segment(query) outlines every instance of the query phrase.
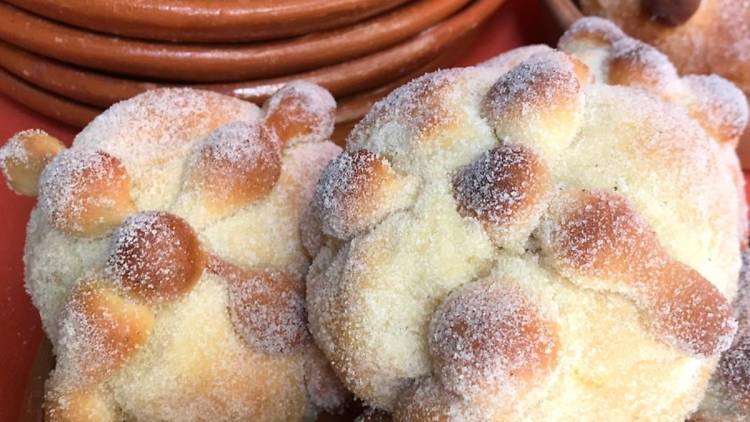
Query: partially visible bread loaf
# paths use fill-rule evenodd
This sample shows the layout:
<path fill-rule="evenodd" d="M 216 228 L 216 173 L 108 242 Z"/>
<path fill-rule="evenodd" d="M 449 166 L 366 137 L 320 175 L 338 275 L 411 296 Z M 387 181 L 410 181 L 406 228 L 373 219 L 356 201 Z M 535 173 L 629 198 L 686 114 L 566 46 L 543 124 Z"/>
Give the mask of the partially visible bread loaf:
<path fill-rule="evenodd" d="M 185 89 L 165 89 L 148 92 L 115 105 L 94 120 L 76 138 L 70 150 L 40 131 L 23 132 L 10 140 L 0 154 L 8 183 L 20 194 L 40 196 L 29 223 L 25 255 L 26 286 L 41 315 L 45 331 L 53 343 L 57 365 L 46 387 L 46 416 L 49 421 L 190 420 L 294 421 L 312 418 L 319 409 L 335 409 L 347 396 L 307 331 L 303 280 L 310 261 L 300 242 L 297 224 L 322 169 L 341 150 L 327 139 L 332 132 L 335 102 L 328 92 L 310 83 L 296 82 L 282 87 L 261 110 L 252 104 L 214 93 Z"/>
<path fill-rule="evenodd" d="M 627 33 L 653 45 L 669 56 L 681 73 L 709 74 L 714 73 L 719 74 L 734 82 L 745 92 L 750 91 L 750 57 L 747 46 L 750 41 L 750 1 L 746 0 L 580 0 L 584 13 L 606 17 L 618 25 Z"/>
<path fill-rule="evenodd" d="M 713 376 L 705 397 L 698 411 L 691 417 L 690 422 L 742 422 L 747 420 L 750 413 L 750 272 L 750 253 L 746 251 L 743 255 L 743 270 L 740 277 L 738 294 L 733 304 L 738 324 L 738 331 L 730 348 L 723 353 L 717 369 Z"/>
<path fill-rule="evenodd" d="M 303 223 L 303 242 L 315 259 L 307 278 L 307 303 L 312 334 L 348 387 L 370 405 L 391 412 L 395 421 L 603 421 L 682 421 L 697 408 L 720 353 L 728 348 L 737 327 L 731 310 L 747 229 L 744 184 L 734 148 L 748 118 L 747 104 L 738 88 L 716 76 L 679 76 L 669 60 L 654 48 L 628 37 L 609 21 L 591 17 L 579 22 L 561 38 L 558 50 L 537 46 L 514 50 L 479 66 L 436 72 L 414 80 L 374 106 L 348 137 L 346 150 L 325 169 Z"/>
<path fill-rule="evenodd" d="M 750 0 L 580 0 L 584 13 L 597 15 L 610 19 L 623 28 L 626 33 L 656 46 L 670 58 L 681 74 L 718 74 L 736 84 L 746 95 L 750 97 Z M 744 167 L 750 166 L 750 130 L 743 137 L 740 149 Z"/>

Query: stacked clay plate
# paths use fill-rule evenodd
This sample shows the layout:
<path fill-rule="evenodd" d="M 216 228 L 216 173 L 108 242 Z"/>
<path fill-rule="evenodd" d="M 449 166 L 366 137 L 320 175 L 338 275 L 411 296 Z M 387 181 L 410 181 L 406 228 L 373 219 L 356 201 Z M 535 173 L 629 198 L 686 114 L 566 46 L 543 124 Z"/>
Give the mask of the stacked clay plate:
<path fill-rule="evenodd" d="M 451 61 L 480 25 L 505 0 L 297 0 L 263 1 L 234 0 L 218 2 L 201 0 L 121 0 L 85 1 L 12 0 L 0 4 L 0 91 L 42 113 L 80 128 L 112 104 L 157 87 L 187 86 L 215 91 L 261 104 L 284 84 L 293 80 L 306 80 L 324 86 L 339 100 L 337 123 L 355 122 L 363 115 L 372 103 L 408 79 Z"/>
<path fill-rule="evenodd" d="M 578 22 L 561 38 L 557 51 L 543 45 L 516 49 L 478 66 L 434 72 L 412 81 L 375 105 L 348 137 L 345 151 L 324 170 L 303 223 L 302 241 L 314 260 L 307 277 L 307 306 L 311 333 L 345 384 L 357 396 L 379 411 L 368 414 L 363 420 L 383 420 L 385 411 L 396 421 L 683 421 L 697 409 L 721 354 L 731 346 L 738 325 L 732 309 L 747 231 L 743 182 L 735 147 L 749 117 L 742 91 L 718 76 L 679 76 L 669 59 L 656 49 L 627 36 L 609 21 L 589 17 Z M 737 380 L 748 361 L 721 366 Z"/>
<path fill-rule="evenodd" d="M 327 91 L 313 84 L 296 82 L 285 85 L 260 108 L 254 104 L 211 92 L 186 89 L 157 89 L 112 106 L 80 132 L 69 149 L 47 134 L 34 130 L 18 133 L 0 151 L 0 162 L 10 187 L 20 194 L 39 196 L 28 226 L 24 260 L 26 285 L 55 350 L 56 366 L 47 382 L 44 404 L 47 421 L 196 420 L 308 421 L 321 409 L 334 410 L 347 396 L 311 339 L 306 327 L 304 280 L 309 261 L 298 236 L 298 222 L 323 167 L 341 150 L 328 140 L 333 130 L 335 101 Z"/>

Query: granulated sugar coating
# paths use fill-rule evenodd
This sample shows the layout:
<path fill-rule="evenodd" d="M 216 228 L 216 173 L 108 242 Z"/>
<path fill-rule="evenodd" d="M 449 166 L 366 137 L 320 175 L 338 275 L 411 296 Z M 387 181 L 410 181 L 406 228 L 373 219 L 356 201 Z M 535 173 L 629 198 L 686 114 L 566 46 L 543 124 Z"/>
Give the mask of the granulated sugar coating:
<path fill-rule="evenodd" d="M 747 103 L 743 101 L 742 93 L 737 90 L 729 81 L 715 75 L 703 76 L 688 75 L 683 79 L 688 88 L 688 93 L 693 93 L 692 98 L 688 97 L 688 106 L 693 116 L 697 119 L 701 119 L 702 125 L 713 135 L 721 140 L 729 141 L 734 140 L 743 133 L 748 117 L 748 110 Z"/>
<path fill-rule="evenodd" d="M 321 181 L 316 192 L 317 206 L 323 212 L 334 214 L 342 214 L 347 210 L 351 209 L 361 186 L 376 182 L 374 164 L 378 156 L 363 150 L 348 154 L 342 154 L 325 169 L 321 177 Z M 340 219 L 332 220 L 321 230 L 332 235 L 342 235 L 353 230 L 346 227 L 351 217 L 345 216 Z"/>
<path fill-rule="evenodd" d="M 451 183 L 460 215 L 472 217 L 483 223 L 496 245 L 508 247 L 522 238 L 528 237 L 542 210 L 544 194 L 549 187 L 549 176 L 546 168 L 532 151 L 520 145 L 502 145 L 487 152 L 465 167 L 456 172 Z"/>
<path fill-rule="evenodd" d="M 186 221 L 166 212 L 142 212 L 130 216 L 112 235 L 112 247 L 105 271 L 120 287 L 133 293 L 148 301 L 157 303 L 178 297 L 190 290 L 201 276 L 205 262 L 204 254 L 195 233 Z"/>
<path fill-rule="evenodd" d="M 339 155 L 323 172 L 319 181 L 314 200 L 310 206 L 315 213 L 323 213 L 329 216 L 320 228 L 323 233 L 346 239 L 375 223 L 387 215 L 400 209 L 408 207 L 415 189 L 414 178 L 397 174 L 387 161 L 366 150 L 359 150 Z M 315 247 L 307 249 L 312 255 L 317 252 Z"/>
<path fill-rule="evenodd" d="M 10 160 L 20 163 L 18 164 L 30 162 L 30 157 L 22 141 L 24 137 L 46 133 L 44 131 L 36 129 L 32 129 L 17 133 L 8 140 L 1 151 L 0 158 L 0 164 L 3 168 L 3 171 L 7 171 L 7 167 L 6 160 Z"/>
<path fill-rule="evenodd" d="M 15 192 L 21 195 L 33 196 L 38 193 L 39 174 L 56 155 L 65 148 L 62 142 L 43 131 L 34 129 L 30 129 L 18 133 L 8 140 L 0 152 L 0 170 L 8 176 L 8 186 Z"/>
<path fill-rule="evenodd" d="M 83 150 L 79 152 L 63 151 L 45 168 L 39 179 L 39 206 L 52 225 L 62 231 L 74 234 L 86 234 L 99 235 L 115 227 L 124 216 L 133 211 L 133 206 L 129 195 L 131 180 L 125 168 L 118 159 L 102 151 Z"/>
<path fill-rule="evenodd" d="M 194 195 L 179 198 L 191 205 L 196 202 L 216 218 L 221 218 L 268 194 L 275 185 L 281 172 L 280 142 L 271 131 L 258 123 L 250 124 L 243 122 L 234 122 L 219 128 L 212 133 L 190 159 L 190 172 L 182 189 Z M 184 206 L 178 203 L 176 208 L 180 209 Z"/>
<path fill-rule="evenodd" d="M 514 285 L 506 286 L 501 283 L 485 283 L 480 282 L 466 284 L 459 293 L 449 296 L 433 317 L 430 329 L 430 350 L 435 372 L 446 389 L 465 396 L 474 396 L 489 393 L 510 399 L 515 394 L 526 389 L 534 378 L 549 370 L 556 363 L 558 344 L 556 327 L 545 319 L 525 295 Z"/>
<path fill-rule="evenodd" d="M 424 76 L 397 90 L 375 106 L 348 137 L 346 152 L 325 169 L 303 227 L 309 251 L 316 257 L 306 279 L 310 332 L 351 391 L 371 406 L 391 413 L 396 421 L 684 421 L 698 406 L 721 353 L 729 347 L 737 327 L 730 304 L 736 293 L 741 251 L 747 230 L 743 181 L 734 146 L 748 115 L 740 91 L 717 77 L 679 77 L 666 57 L 647 45 L 629 38 L 605 19 L 581 19 L 561 40 L 561 51 L 537 46 L 513 51 L 476 67 L 446 70 Z M 382 189 L 388 180 L 411 181 Z M 370 192 L 388 192 L 372 202 Z"/>
<path fill-rule="evenodd" d="M 714 73 L 723 76 L 737 84 L 746 94 L 750 89 L 750 78 L 748 71 L 750 67 L 750 27 L 747 23 L 750 19 L 750 0 L 717 0 L 657 2 L 641 0 L 581 0 L 581 6 L 585 14 L 601 16 L 610 19 L 623 28 L 626 33 L 654 45 L 669 56 L 681 73 L 710 74 Z M 691 10 L 679 20 L 671 21 L 653 15 L 647 6 L 654 3 L 659 3 L 669 7 L 671 13 L 676 14 L 681 6 L 692 3 L 700 4 L 695 10 Z"/>
<path fill-rule="evenodd" d="M 311 141 L 323 141 L 327 139 L 334 129 L 336 102 L 332 95 L 326 90 L 314 84 L 303 81 L 294 81 L 285 85 L 272 97 L 264 104 L 265 118 L 265 123 L 283 138 L 285 143 L 293 143 L 300 139 L 305 139 Z"/>
<path fill-rule="evenodd" d="M 20 188 L 19 175 L 31 182 L 39 181 L 39 201 L 29 224 L 25 256 L 27 286 L 56 352 L 57 366 L 47 385 L 45 409 L 48 420 L 83 421 L 93 420 L 190 421 L 208 420 L 299 421 L 313 418 L 320 409 L 335 410 L 347 395 L 307 333 L 303 276 L 310 263 L 299 239 L 298 222 L 324 166 L 341 151 L 330 142 L 335 104 L 323 89 L 299 82 L 291 87 L 297 101 L 289 104 L 272 96 L 274 124 L 255 105 L 217 94 L 186 89 L 154 90 L 113 106 L 80 133 L 69 150 L 49 152 L 55 148 L 35 148 L 46 135 L 26 132 L 0 151 L 6 173 L 10 186 Z M 299 119 L 300 114 L 317 116 L 314 122 Z M 277 131 L 281 127 L 295 127 L 296 133 Z"/>
<path fill-rule="evenodd" d="M 300 276 L 284 272 L 265 271 L 231 276 L 231 285 L 229 293 L 230 315 L 235 325 L 235 329 L 244 340 L 259 350 L 271 353 L 280 353 L 287 354 L 295 352 L 308 338 L 304 301 L 304 286 Z"/>

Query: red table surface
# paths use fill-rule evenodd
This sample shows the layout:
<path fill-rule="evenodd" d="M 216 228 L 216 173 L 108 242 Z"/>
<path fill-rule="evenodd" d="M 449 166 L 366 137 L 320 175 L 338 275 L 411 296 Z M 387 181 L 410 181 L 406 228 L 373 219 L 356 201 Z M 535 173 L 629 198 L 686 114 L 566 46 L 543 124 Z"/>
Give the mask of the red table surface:
<path fill-rule="evenodd" d="M 26 224 L 30 211 L 34 204 L 34 198 L 21 197 L 10 192 L 5 183 L 0 182 L 0 302 L 0 394 L 0 421 L 17 421 L 29 371 L 42 337 L 39 316 L 23 286 L 23 265 L 22 258 Z M 494 14 L 480 32 L 478 39 L 455 64 L 461 66 L 477 63 L 516 46 L 542 42 L 553 43 L 560 33 L 551 18 L 535 0 L 509 0 L 507 4 Z M 59 138 L 69 145 L 77 130 L 49 119 L 7 98 L 0 95 L 0 143 L 19 131 L 30 128 L 40 128 Z"/>

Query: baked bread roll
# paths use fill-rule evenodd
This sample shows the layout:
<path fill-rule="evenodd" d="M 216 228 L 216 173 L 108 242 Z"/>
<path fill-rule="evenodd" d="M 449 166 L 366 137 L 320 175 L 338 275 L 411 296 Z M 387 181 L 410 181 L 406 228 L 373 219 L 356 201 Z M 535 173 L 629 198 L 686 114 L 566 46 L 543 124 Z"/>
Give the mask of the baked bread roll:
<path fill-rule="evenodd" d="M 718 74 L 734 82 L 746 95 L 750 97 L 750 0 L 580 0 L 584 13 L 601 16 L 612 20 L 630 35 L 652 44 L 668 55 L 681 74 Z M 745 167 L 750 166 L 750 130 L 743 137 L 740 147 L 740 153 Z"/>
<path fill-rule="evenodd" d="M 302 227 L 303 243 L 315 257 L 306 281 L 310 331 L 346 385 L 369 405 L 392 412 L 395 421 L 632 421 L 683 421 L 698 405 L 721 352 L 730 346 L 736 327 L 730 303 L 735 294 L 746 230 L 743 182 L 734 148 L 749 116 L 741 91 L 717 76 L 679 76 L 667 58 L 652 47 L 625 36 L 615 25 L 598 17 L 579 21 L 561 38 L 558 51 L 542 46 L 519 48 L 478 66 L 440 71 L 416 79 L 379 101 L 348 137 L 345 151 L 325 168 Z"/>
<path fill-rule="evenodd" d="M 22 194 L 39 196 L 29 224 L 24 258 L 26 286 L 42 318 L 44 328 L 54 347 L 56 367 L 47 383 L 45 410 L 48 421 L 230 421 L 296 421 L 312 418 L 319 409 L 334 409 L 346 395 L 307 332 L 303 282 L 310 260 L 300 242 L 297 224 L 322 169 L 341 149 L 327 140 L 333 130 L 334 100 L 325 89 L 298 81 L 282 87 L 261 109 L 250 103 L 213 93 L 187 89 L 164 89 L 151 91 L 115 105 L 91 122 L 67 150 L 55 139 L 39 131 L 20 132 L 3 148 L 0 160 L 11 188 Z"/>

